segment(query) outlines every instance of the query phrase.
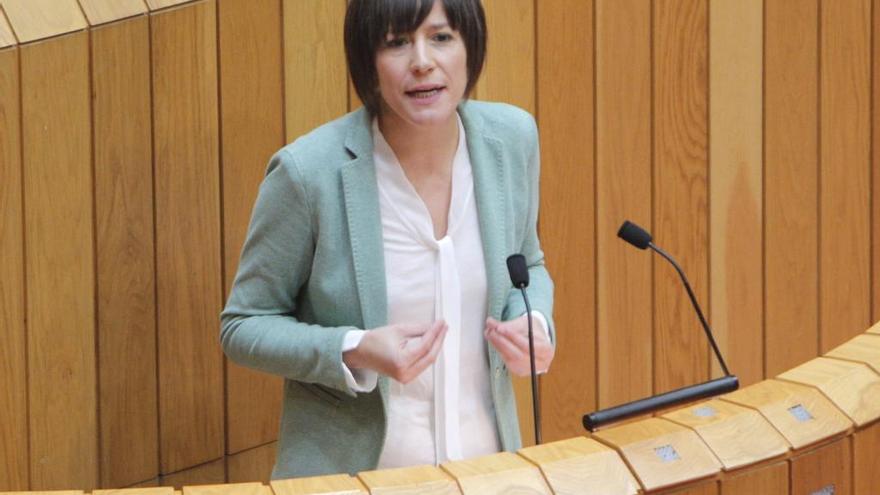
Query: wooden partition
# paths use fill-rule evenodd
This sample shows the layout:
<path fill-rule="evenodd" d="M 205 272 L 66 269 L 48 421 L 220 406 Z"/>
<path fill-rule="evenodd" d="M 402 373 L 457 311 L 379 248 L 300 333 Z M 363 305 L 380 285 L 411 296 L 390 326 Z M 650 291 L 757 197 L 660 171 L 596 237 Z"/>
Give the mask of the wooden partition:
<path fill-rule="evenodd" d="M 343 0 L 0 0 L 0 376 L 0 490 L 207 484 L 267 480 L 275 453 L 282 381 L 227 363 L 218 347 L 218 315 L 227 296 L 259 182 L 275 148 L 360 105 L 347 79 L 342 42 Z M 640 223 L 683 264 L 734 373 L 748 386 L 769 379 L 815 391 L 818 400 L 860 426 L 851 437 L 854 491 L 877 483 L 880 470 L 860 461 L 880 437 L 872 417 L 855 418 L 826 371 L 798 369 L 821 354 L 873 352 L 836 348 L 878 317 L 880 298 L 880 174 L 873 172 L 880 126 L 874 96 L 880 94 L 880 0 L 483 0 L 490 32 L 487 64 L 472 97 L 514 103 L 534 113 L 541 133 L 542 157 L 540 236 L 556 289 L 557 356 L 541 383 L 545 441 L 562 440 L 581 435 L 581 414 L 715 376 L 720 373 L 672 268 L 654 256 L 628 247 L 615 236 L 624 218 Z M 715 487 L 724 494 L 781 480 L 780 460 L 767 459 L 761 473 L 732 468 Z M 532 441 L 529 387 L 522 379 L 516 383 L 524 442 Z M 878 362 L 848 368 L 861 390 L 874 390 Z M 712 425 L 666 417 L 696 431 L 711 445 Z M 760 409 L 743 401 L 723 412 L 747 421 L 735 408 Z"/>

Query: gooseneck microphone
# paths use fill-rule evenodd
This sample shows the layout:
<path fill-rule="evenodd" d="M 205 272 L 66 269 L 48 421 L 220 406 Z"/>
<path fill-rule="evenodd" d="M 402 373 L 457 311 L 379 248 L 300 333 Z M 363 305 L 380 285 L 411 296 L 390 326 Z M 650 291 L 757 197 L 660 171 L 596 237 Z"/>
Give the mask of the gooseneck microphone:
<path fill-rule="evenodd" d="M 507 265 L 510 278 L 514 287 L 520 289 L 526 308 L 526 312 L 528 324 L 528 335 L 531 371 L 531 385 L 532 391 L 535 438 L 536 445 L 541 445 L 540 412 L 540 403 L 538 394 L 533 332 L 533 324 L 530 305 L 526 290 L 529 283 L 529 273 L 525 258 L 522 254 L 515 254 L 507 257 Z"/>
<path fill-rule="evenodd" d="M 670 255 L 654 244 L 651 234 L 630 221 L 624 221 L 618 232 L 618 236 L 627 242 L 642 250 L 650 248 L 672 264 L 680 276 L 693 306 L 701 323 L 705 334 L 724 373 L 724 377 L 670 391 L 662 394 L 624 404 L 585 415 L 582 422 L 587 430 L 593 431 L 606 424 L 683 403 L 718 395 L 736 390 L 739 386 L 738 378 L 730 373 L 691 287 L 682 269 Z"/>

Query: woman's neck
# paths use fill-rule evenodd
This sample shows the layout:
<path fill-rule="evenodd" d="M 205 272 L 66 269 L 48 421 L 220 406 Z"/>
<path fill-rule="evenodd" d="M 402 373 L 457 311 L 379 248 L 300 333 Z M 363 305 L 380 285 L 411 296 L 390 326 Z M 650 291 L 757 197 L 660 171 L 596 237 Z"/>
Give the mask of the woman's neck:
<path fill-rule="evenodd" d="M 458 145 L 459 131 L 457 115 L 453 114 L 447 122 L 432 126 L 416 126 L 404 121 L 396 116 L 386 113 L 384 117 L 379 115 L 379 127 L 384 138 L 391 148 L 403 168 L 418 173 L 426 173 L 431 174 L 449 171 Z"/>

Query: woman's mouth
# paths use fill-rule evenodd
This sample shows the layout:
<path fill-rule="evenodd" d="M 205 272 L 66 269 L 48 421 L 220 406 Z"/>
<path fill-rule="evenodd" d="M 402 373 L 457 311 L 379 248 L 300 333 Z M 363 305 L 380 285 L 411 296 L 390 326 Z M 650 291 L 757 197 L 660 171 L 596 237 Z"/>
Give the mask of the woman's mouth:
<path fill-rule="evenodd" d="M 405 92 L 408 96 L 419 99 L 426 99 L 434 96 L 439 93 L 445 88 L 441 86 L 436 87 L 414 90 Z"/>

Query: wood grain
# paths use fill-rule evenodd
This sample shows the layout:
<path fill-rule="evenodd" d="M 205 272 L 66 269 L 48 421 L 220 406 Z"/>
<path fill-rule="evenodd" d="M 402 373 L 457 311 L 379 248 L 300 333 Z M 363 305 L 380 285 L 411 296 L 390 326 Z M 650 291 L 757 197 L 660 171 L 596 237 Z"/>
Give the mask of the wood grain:
<path fill-rule="evenodd" d="M 872 144 L 871 149 L 871 164 L 875 165 L 880 162 L 880 147 L 875 143 L 880 143 L 880 111 L 877 110 L 877 106 L 880 101 L 880 58 L 880 36 L 876 35 L 880 32 L 880 0 L 873 0 L 872 11 L 872 52 L 871 56 L 872 66 L 871 94 L 872 98 L 871 119 Z M 880 202 L 876 198 L 880 197 L 880 174 L 872 172 L 871 176 L 872 180 L 871 188 L 872 222 L 871 255 L 872 253 L 872 321 L 876 322 L 880 317 L 880 270 L 873 269 L 875 267 L 880 266 L 880 217 Z"/>
<path fill-rule="evenodd" d="M 710 235 L 709 241 L 710 265 L 709 311 L 715 337 L 729 367 L 744 386 L 764 379 L 763 362 L 755 357 L 763 353 L 763 169 L 762 127 L 763 109 L 763 0 L 722 0 L 711 2 L 710 15 L 709 117 Z M 710 355 L 714 378 L 723 375 L 717 360 Z"/>
<path fill-rule="evenodd" d="M 722 480 L 720 484 L 721 495 L 742 495 L 765 494 L 782 494 L 789 493 L 789 469 L 788 462 L 780 462 L 770 466 L 745 472 Z"/>
<path fill-rule="evenodd" d="M 95 336 L 95 287 L 92 162 L 89 81 L 89 50 L 87 33 L 78 33 L 21 48 L 22 124 L 26 247 L 25 251 L 27 339 L 28 344 L 30 479 L 31 489 L 94 488 L 97 484 L 98 449 Z"/>
<path fill-rule="evenodd" d="M 627 248 L 615 235 L 623 220 L 629 219 L 650 230 L 652 226 L 651 75 L 651 12 L 649 3 L 638 0 L 596 0 L 596 109 L 596 165 L 597 313 L 598 407 L 603 408 L 650 395 L 652 391 L 653 350 L 652 258 L 646 253 Z"/>
<path fill-rule="evenodd" d="M 368 491 L 358 479 L 344 474 L 328 475 L 330 476 L 308 477 L 271 481 L 272 489 L 276 495 L 308 495 L 313 494 L 336 495 L 367 495 Z"/>
<path fill-rule="evenodd" d="M 870 493 L 880 485 L 880 423 L 876 423 L 864 429 L 855 432 L 852 438 L 853 444 L 853 478 L 854 488 L 853 493 L 857 494 Z"/>
<path fill-rule="evenodd" d="M 95 490 L 91 492 L 91 495 L 171 495 L 175 492 L 172 487 L 150 487 L 146 488 L 137 488 L 115 489 L 111 489 Z"/>
<path fill-rule="evenodd" d="M 588 493 L 595 495 L 637 494 L 639 489 L 637 481 L 617 452 L 595 440 L 582 437 L 577 437 L 526 448 L 519 451 L 519 455 L 539 466 L 544 477 L 556 495 L 565 494 Z"/>
<path fill-rule="evenodd" d="M 84 14 L 89 24 L 93 26 L 104 24 L 146 13 L 147 7 L 142 0 L 78 0 Z"/>
<path fill-rule="evenodd" d="M 880 338 L 867 334 L 858 336 L 828 352 L 825 356 L 841 359 L 845 359 L 864 363 L 870 366 L 875 372 L 880 373 Z"/>
<path fill-rule="evenodd" d="M 222 186 L 223 190 L 223 232 L 225 288 L 227 294 L 235 275 L 251 212 L 266 164 L 273 153 L 284 144 L 281 19 L 281 4 L 279 0 L 263 3 L 258 10 L 251 1 L 238 0 L 224 2 L 218 5 L 220 70 Z M 281 378 L 247 369 L 226 360 L 226 417 L 227 453 L 233 453 L 276 440 L 278 433 L 283 383 Z"/>
<path fill-rule="evenodd" d="M 358 473 L 358 479 L 368 488 L 370 495 L 399 495 L 403 494 L 424 495 L 453 495 L 461 493 L 455 480 L 441 469 L 433 466 L 415 466 L 411 467 L 392 469 L 386 469 L 378 471 L 370 471 Z"/>
<path fill-rule="evenodd" d="M 222 299 L 221 264 L 219 160 L 215 2 L 206 1 L 152 15 L 153 104 L 158 306 L 160 437 L 160 472 L 169 473 L 221 457 L 224 451 L 223 370 L 217 336 Z"/>
<path fill-rule="evenodd" d="M 664 418 L 693 429 L 714 453 L 727 471 L 785 454 L 790 448 L 785 440 L 759 412 L 719 400 L 711 400 L 664 414 Z"/>
<path fill-rule="evenodd" d="M 148 8 L 152 11 L 163 9 L 170 7 L 187 3 L 194 0 L 145 0 Z"/>
<path fill-rule="evenodd" d="M 852 425 L 851 421 L 815 388 L 777 380 L 766 380 L 721 397 L 726 401 L 756 409 L 780 432 L 794 449 L 801 449 L 815 443 L 845 433 Z M 802 416 L 805 420 L 800 420 L 797 414 L 801 407 L 808 416 Z"/>
<path fill-rule="evenodd" d="M 76 0 L 0 0 L 0 5 L 3 9 L 16 36 L 20 43 L 26 43 L 80 30 L 86 29 L 88 25 Z"/>
<path fill-rule="evenodd" d="M 500 101 L 518 106 L 534 115 L 536 110 L 535 103 L 535 19 L 534 2 L 530 0 L 484 0 L 483 5 L 485 10 L 488 35 L 488 46 L 492 47 L 491 56 L 487 57 L 485 68 L 475 88 L 475 98 L 483 100 Z M 512 379 L 517 405 L 517 409 L 523 445 L 533 445 L 535 440 L 531 385 L 530 378 L 514 377 Z"/>
<path fill-rule="evenodd" d="M 508 452 L 500 453 L 469 460 L 458 461 L 443 463 L 440 467 L 456 479 L 463 495 L 499 495 L 511 493 L 522 494 L 553 494 L 537 467 L 521 457 Z"/>
<path fill-rule="evenodd" d="M 5 15 L 2 15 L 2 11 L 0 11 L 0 48 L 3 48 L 17 44 L 17 41 L 13 32 L 13 31 L 6 18 Z M 2 7 L 2 3 L 0 3 L 0 7 Z"/>
<path fill-rule="evenodd" d="M 258 481 L 264 483 L 269 483 L 270 478 L 276 459 L 277 443 L 273 442 L 271 443 L 240 452 L 236 454 L 227 456 L 227 478 L 230 483 L 238 483 Z"/>
<path fill-rule="evenodd" d="M 231 483 L 229 484 L 206 485 L 198 486 L 184 486 L 182 490 L 184 495 L 264 495 L 266 487 L 260 483 Z"/>
<path fill-rule="evenodd" d="M 698 485 L 690 486 L 680 489 L 674 489 L 667 491 L 657 492 L 666 495 L 715 495 L 719 493 L 718 481 L 710 481 Z"/>
<path fill-rule="evenodd" d="M 871 219 L 870 186 L 870 150 L 871 0 L 842 0 L 821 3 L 820 82 L 821 86 L 820 107 L 821 218 L 820 241 L 820 352 L 825 352 L 863 331 L 870 324 L 870 263 Z"/>
<path fill-rule="evenodd" d="M 764 146 L 765 212 L 764 240 L 765 276 L 765 376 L 773 376 L 816 356 L 818 352 L 818 203 L 819 197 L 818 186 L 818 3 L 814 0 L 765 0 Z"/>
<path fill-rule="evenodd" d="M 847 437 L 839 440 L 829 445 L 792 459 L 791 464 L 791 495 L 810 495 L 832 485 L 834 495 L 847 495 L 852 494 L 851 438 Z"/>
<path fill-rule="evenodd" d="M 346 113 L 348 106 L 348 82 L 343 43 L 343 22 L 346 5 L 345 0 L 327 0 L 319 2 L 300 2 L 293 0 L 283 0 L 285 112 L 285 124 L 286 140 L 291 141 L 314 128 Z"/>
<path fill-rule="evenodd" d="M 21 136 L 19 76 L 19 52 L 15 50 L 0 51 L 0 254 L 0 280 L 4 280 L 0 287 L 0 340 L 3 344 L 0 348 L 0 401 L 4 405 L 0 410 L 0 474 L 0 490 L 24 490 L 28 488 L 28 463 L 27 354 L 25 310 L 24 245 L 22 190 Z"/>
<path fill-rule="evenodd" d="M 160 477 L 160 483 L 164 486 L 171 486 L 178 490 L 185 486 L 210 485 L 223 483 L 226 481 L 225 464 L 225 459 L 219 459 L 207 463 L 179 471 L 174 473 L 166 474 Z"/>
<path fill-rule="evenodd" d="M 155 279 L 153 219 L 149 29 L 147 17 L 141 17 L 92 30 L 93 101 L 98 324 L 101 427 L 101 485 L 108 487 L 120 487 L 158 476 L 158 435 Z"/>
<path fill-rule="evenodd" d="M 779 375 L 779 378 L 816 387 L 822 392 L 859 427 L 880 418 L 880 376 L 866 365 L 840 360 L 820 357 Z"/>
<path fill-rule="evenodd" d="M 708 79 L 707 3 L 700 0 L 677 0 L 654 3 L 654 90 L 654 197 L 653 232 L 656 242 L 680 261 L 699 302 L 708 301 L 708 126 L 707 118 Z M 703 381 L 709 376 L 708 347 L 699 321 L 693 313 L 690 301 L 683 295 L 679 276 L 669 264 L 659 260 L 654 265 L 654 392 L 658 393 Z"/>
<path fill-rule="evenodd" d="M 596 275 L 596 250 L 594 194 L 595 189 L 593 77 L 593 58 L 592 1 L 570 2 L 559 0 L 536 2 L 537 32 L 537 117 L 541 135 L 541 183 L 540 236 L 548 268 L 554 280 L 555 294 L 556 353 L 551 372 L 541 377 L 543 441 L 561 440 L 580 434 L 583 428 L 575 419 L 588 411 L 596 410 L 596 292 L 594 283 Z M 580 143 L 577 152 L 572 151 L 571 142 Z M 580 88 L 572 93 L 569 88 Z"/>

